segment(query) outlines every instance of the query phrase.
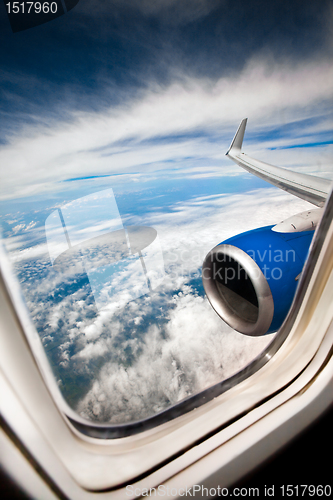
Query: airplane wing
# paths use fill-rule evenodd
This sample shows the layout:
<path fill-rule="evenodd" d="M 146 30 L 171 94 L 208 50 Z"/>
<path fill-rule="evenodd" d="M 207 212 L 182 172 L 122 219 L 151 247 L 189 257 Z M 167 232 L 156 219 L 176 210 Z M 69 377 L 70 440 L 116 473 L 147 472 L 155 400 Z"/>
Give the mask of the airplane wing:
<path fill-rule="evenodd" d="M 329 193 L 331 181 L 326 179 L 310 175 L 294 172 L 280 167 L 274 166 L 252 158 L 241 151 L 247 120 L 243 119 L 226 154 L 231 159 L 240 166 L 249 172 L 274 185 L 294 195 L 319 207 L 323 206 Z"/>

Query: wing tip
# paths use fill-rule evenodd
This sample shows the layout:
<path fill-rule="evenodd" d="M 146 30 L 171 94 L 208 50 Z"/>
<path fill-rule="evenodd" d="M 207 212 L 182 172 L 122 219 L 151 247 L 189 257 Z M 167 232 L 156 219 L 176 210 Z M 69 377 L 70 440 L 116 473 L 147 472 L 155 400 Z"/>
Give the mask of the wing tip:
<path fill-rule="evenodd" d="M 234 137 L 228 150 L 226 154 L 227 156 L 232 150 L 236 150 L 238 152 L 242 151 L 241 150 L 245 132 L 247 122 L 247 118 L 244 118 L 241 122 Z"/>

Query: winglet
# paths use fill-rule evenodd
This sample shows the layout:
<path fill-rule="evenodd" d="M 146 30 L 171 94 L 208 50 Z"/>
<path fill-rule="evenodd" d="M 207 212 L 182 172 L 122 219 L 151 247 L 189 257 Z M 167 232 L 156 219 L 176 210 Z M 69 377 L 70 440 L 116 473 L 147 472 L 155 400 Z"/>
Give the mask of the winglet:
<path fill-rule="evenodd" d="M 234 152 L 240 152 L 241 150 L 242 145 L 246 126 L 247 122 L 247 118 L 246 118 L 241 121 L 241 122 L 236 133 L 228 150 L 226 154 L 227 156 L 231 150 L 239 150 Z"/>

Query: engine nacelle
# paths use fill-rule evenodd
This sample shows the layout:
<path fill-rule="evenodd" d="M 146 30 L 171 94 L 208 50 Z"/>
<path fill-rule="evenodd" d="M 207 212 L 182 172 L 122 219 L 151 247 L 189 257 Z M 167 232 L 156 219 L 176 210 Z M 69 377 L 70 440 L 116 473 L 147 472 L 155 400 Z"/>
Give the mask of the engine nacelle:
<path fill-rule="evenodd" d="M 258 336 L 277 331 L 282 324 L 290 308 L 304 264 L 314 232 L 313 230 L 300 232 L 288 233 L 277 232 L 272 230 L 273 226 L 269 226 L 249 231 L 233 237 L 216 246 L 209 252 L 204 261 L 202 274 L 204 287 L 208 298 L 213 308 L 226 323 L 241 333 L 252 336 Z"/>

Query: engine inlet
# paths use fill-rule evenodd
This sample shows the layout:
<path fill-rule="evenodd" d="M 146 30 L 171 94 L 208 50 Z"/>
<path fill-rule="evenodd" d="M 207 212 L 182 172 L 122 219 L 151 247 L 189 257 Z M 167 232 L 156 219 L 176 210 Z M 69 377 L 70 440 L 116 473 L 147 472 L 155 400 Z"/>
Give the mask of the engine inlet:
<path fill-rule="evenodd" d="M 226 244 L 221 244 L 212 249 L 206 257 L 202 268 L 203 284 L 209 301 L 216 312 L 229 326 L 243 334 L 253 336 L 259 336 L 266 333 L 272 321 L 274 312 L 274 304 L 272 294 L 268 283 L 260 268 L 252 258 L 242 250 L 234 246 Z"/>

